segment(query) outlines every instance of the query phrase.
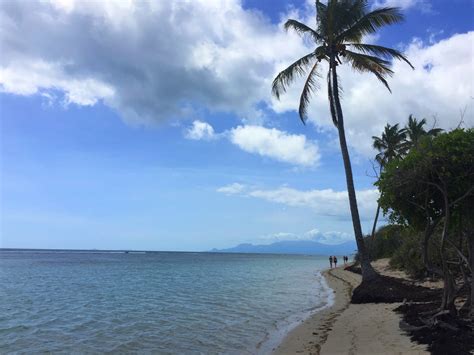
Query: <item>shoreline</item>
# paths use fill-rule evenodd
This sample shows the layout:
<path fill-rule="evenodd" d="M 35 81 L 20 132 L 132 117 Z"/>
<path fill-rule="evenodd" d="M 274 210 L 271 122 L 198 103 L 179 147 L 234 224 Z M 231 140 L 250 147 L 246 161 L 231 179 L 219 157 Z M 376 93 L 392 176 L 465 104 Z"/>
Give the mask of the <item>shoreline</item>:
<path fill-rule="evenodd" d="M 283 323 L 282 321 L 283 326 L 276 326 L 276 330 L 266 334 L 266 338 L 257 344 L 256 350 L 256 354 L 270 354 L 274 352 L 276 348 L 280 346 L 290 333 L 316 315 L 320 314 L 326 310 L 331 308 L 335 303 L 334 298 L 334 292 L 332 287 L 328 284 L 326 275 L 327 269 L 322 269 L 317 273 L 321 276 L 321 281 L 325 290 L 325 296 L 327 303 L 317 307 L 312 308 L 311 310 L 307 310 L 292 316 L 292 321 L 288 316 Z"/>
<path fill-rule="evenodd" d="M 273 349 L 273 354 L 278 355 L 283 355 L 292 353 L 313 354 L 319 354 L 321 346 L 326 340 L 333 324 L 336 320 L 338 315 L 344 311 L 349 306 L 350 298 L 354 285 L 359 282 L 357 279 L 358 275 L 354 274 L 356 279 L 353 284 L 339 277 L 335 277 L 330 274 L 333 269 L 324 269 L 321 273 L 332 292 L 333 296 L 333 304 L 315 313 L 294 328 L 283 338 L 281 343 L 277 347 Z"/>
<path fill-rule="evenodd" d="M 344 265 L 338 268 L 326 269 L 322 273 L 327 283 L 334 293 L 334 304 L 312 315 L 288 333 L 279 345 L 273 351 L 274 355 L 293 354 L 339 354 L 362 353 L 368 354 L 389 353 L 427 354 L 426 346 L 412 342 L 409 337 L 400 330 L 399 325 L 401 317 L 393 311 L 401 303 L 355 304 L 350 303 L 352 291 L 361 281 L 360 275 L 344 270 Z"/>

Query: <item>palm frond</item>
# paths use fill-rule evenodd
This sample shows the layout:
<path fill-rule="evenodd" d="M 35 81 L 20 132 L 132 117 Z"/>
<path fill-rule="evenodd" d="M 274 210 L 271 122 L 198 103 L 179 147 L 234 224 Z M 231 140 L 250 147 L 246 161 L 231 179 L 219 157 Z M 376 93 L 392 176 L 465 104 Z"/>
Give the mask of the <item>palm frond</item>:
<path fill-rule="evenodd" d="M 401 22 L 404 18 L 399 8 L 395 7 L 383 7 L 370 12 L 364 15 L 349 28 L 344 31 L 337 36 L 336 41 L 337 43 L 348 42 L 360 42 L 365 35 L 372 34 L 376 32 L 378 28 L 388 25 L 390 25 Z"/>
<path fill-rule="evenodd" d="M 317 71 L 318 66 L 318 62 L 316 62 L 309 73 L 304 85 L 300 98 L 299 114 L 301 121 L 305 124 L 307 117 L 307 111 L 310 100 L 311 94 L 315 92 L 319 87 L 316 78 L 320 76 Z"/>
<path fill-rule="evenodd" d="M 382 57 L 386 59 L 390 59 L 394 58 L 405 61 L 413 70 L 415 68 L 402 53 L 394 49 L 382 46 L 369 44 L 350 43 L 348 45 L 363 53 Z"/>
<path fill-rule="evenodd" d="M 383 149 L 385 149 L 387 146 L 383 139 L 379 138 L 381 137 L 372 136 L 373 142 L 373 148 L 380 151 Z"/>
<path fill-rule="evenodd" d="M 328 15 L 328 9 L 327 5 L 323 3 L 318 0 L 316 0 L 316 5 L 315 3 L 316 11 L 316 16 L 317 32 L 323 36 L 325 38 L 327 37 L 328 31 L 328 25 L 327 21 Z"/>
<path fill-rule="evenodd" d="M 386 76 L 393 76 L 393 71 L 389 68 L 390 62 L 377 57 L 367 55 L 353 52 L 348 50 L 345 51 L 347 60 L 351 63 L 353 68 L 360 72 L 368 72 L 374 74 L 378 80 L 382 82 L 391 93 L 391 90 L 386 79 Z"/>
<path fill-rule="evenodd" d="M 333 31 L 336 37 L 344 31 L 351 27 L 354 23 L 365 15 L 368 11 L 369 6 L 367 0 L 343 0 L 341 1 L 337 1 L 337 5 L 333 10 L 335 13 L 335 22 Z"/>
<path fill-rule="evenodd" d="M 431 136 L 436 136 L 443 132 L 444 130 L 440 128 L 432 128 L 434 129 L 431 129 L 426 133 Z"/>
<path fill-rule="evenodd" d="M 280 94 L 286 92 L 287 88 L 293 81 L 295 77 L 304 75 L 308 66 L 314 61 L 315 57 L 315 53 L 313 52 L 299 59 L 277 75 L 273 82 L 272 87 L 272 94 L 278 99 L 280 98 Z"/>
<path fill-rule="evenodd" d="M 300 35 L 310 35 L 313 39 L 315 42 L 322 41 L 323 39 L 321 35 L 319 34 L 314 30 L 308 26 L 298 21 L 293 19 L 288 19 L 284 25 L 285 30 L 287 31 L 290 29 L 294 30 L 294 31 Z"/>

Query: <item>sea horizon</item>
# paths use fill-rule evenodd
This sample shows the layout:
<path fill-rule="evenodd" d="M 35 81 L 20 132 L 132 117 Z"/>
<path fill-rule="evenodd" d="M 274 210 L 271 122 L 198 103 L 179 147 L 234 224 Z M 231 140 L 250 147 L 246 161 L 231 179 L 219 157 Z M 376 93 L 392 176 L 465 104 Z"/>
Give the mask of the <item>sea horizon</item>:
<path fill-rule="evenodd" d="M 211 250 L 198 251 L 180 250 L 164 250 L 130 249 L 81 249 L 53 248 L 16 248 L 10 247 L 4 248 L 0 247 L 0 252 L 19 252 L 23 251 L 28 252 L 65 252 L 78 253 L 82 252 L 89 253 L 188 253 L 190 254 L 194 253 L 211 254 L 235 254 L 268 255 L 297 255 L 306 256 L 327 257 L 329 254 L 310 253 L 280 252 L 262 252 L 228 251 L 221 251 L 220 249 L 215 251 Z M 342 245 L 340 244 L 335 244 L 334 246 Z M 333 253 L 338 255 L 342 253 Z M 348 255 L 355 255 L 352 253 Z"/>

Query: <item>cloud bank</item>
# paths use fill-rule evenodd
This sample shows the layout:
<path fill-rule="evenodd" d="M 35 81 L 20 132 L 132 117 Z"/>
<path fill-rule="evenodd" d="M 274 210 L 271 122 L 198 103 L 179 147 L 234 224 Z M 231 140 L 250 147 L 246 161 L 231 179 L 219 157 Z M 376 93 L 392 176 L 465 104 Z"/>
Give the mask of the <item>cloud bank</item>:
<path fill-rule="evenodd" d="M 235 112 L 243 117 L 250 116 L 256 111 L 255 105 L 267 96 L 270 90 L 269 81 L 274 71 L 274 61 L 288 60 L 287 55 L 301 53 L 304 47 L 295 34 L 286 34 L 256 11 L 244 10 L 239 0 L 153 1 L 74 1 L 47 0 L 31 2 L 0 2 L 0 41 L 2 45 L 0 80 L 2 91 L 22 95 L 56 91 L 64 93 L 64 104 L 91 105 L 101 101 L 115 110 L 128 121 L 135 123 L 157 122 L 184 115 L 191 106 L 201 106 L 211 110 Z"/>
<path fill-rule="evenodd" d="M 343 243 L 349 241 L 353 241 L 353 236 L 348 233 L 334 231 L 322 232 L 315 228 L 304 233 L 300 234 L 293 233 L 289 232 L 282 232 L 260 236 L 257 241 L 270 244 L 272 243 L 282 241 L 314 241 L 322 244 L 335 245 Z"/>
<path fill-rule="evenodd" d="M 274 189 L 258 189 L 236 183 L 218 188 L 216 192 L 225 193 L 228 195 L 238 195 L 265 200 L 269 202 L 281 204 L 292 207 L 306 207 L 312 209 L 317 215 L 334 217 L 347 220 L 351 219 L 347 191 L 334 191 L 333 189 L 311 190 L 299 190 L 285 186 Z M 379 194 L 377 189 L 365 189 L 356 191 L 361 219 L 369 220 L 372 219 L 377 206 L 377 201 Z"/>

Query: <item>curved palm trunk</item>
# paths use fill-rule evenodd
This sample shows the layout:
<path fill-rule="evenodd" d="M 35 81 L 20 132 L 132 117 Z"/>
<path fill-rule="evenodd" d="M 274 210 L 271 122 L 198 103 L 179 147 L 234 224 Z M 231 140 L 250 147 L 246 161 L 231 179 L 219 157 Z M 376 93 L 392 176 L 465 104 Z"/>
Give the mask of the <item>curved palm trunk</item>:
<path fill-rule="evenodd" d="M 355 237 L 360 258 L 362 273 L 362 281 L 374 279 L 378 275 L 371 266 L 369 256 L 365 247 L 361 226 L 354 185 L 350 158 L 347 146 L 345 134 L 342 110 L 340 102 L 336 66 L 335 58 L 332 58 L 330 65 L 330 70 L 332 73 L 332 97 L 334 101 L 332 105 L 336 115 L 337 125 L 342 156 L 344 164 L 346 179 L 349 200 L 352 219 Z"/>
<path fill-rule="evenodd" d="M 373 241 L 375 237 L 376 227 L 380 211 L 380 203 L 378 203 L 375 217 L 372 229 L 371 236 L 372 241 Z"/>

